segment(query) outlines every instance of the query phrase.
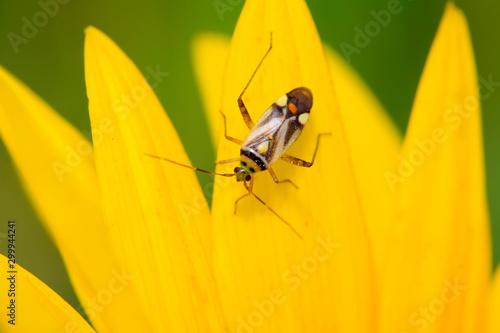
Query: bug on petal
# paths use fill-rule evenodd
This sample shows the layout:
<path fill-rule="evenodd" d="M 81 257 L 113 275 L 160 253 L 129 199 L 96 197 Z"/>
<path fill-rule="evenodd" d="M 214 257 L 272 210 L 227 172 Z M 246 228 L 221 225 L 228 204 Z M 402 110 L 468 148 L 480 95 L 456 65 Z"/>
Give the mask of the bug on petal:
<path fill-rule="evenodd" d="M 306 87 L 295 88 L 282 96 L 265 111 L 255 124 L 252 120 L 242 98 L 264 60 L 272 49 L 272 34 L 270 46 L 253 73 L 238 99 L 238 104 L 242 117 L 250 132 L 244 141 L 227 135 L 226 120 L 225 115 L 221 112 L 224 122 L 224 134 L 226 139 L 241 146 L 239 158 L 234 158 L 216 162 L 220 164 L 240 161 L 240 166 L 234 168 L 234 173 L 217 173 L 182 164 L 166 158 L 149 154 L 145 155 L 198 171 L 215 175 L 229 177 L 235 176 L 236 180 L 243 183 L 248 193 L 236 200 L 235 205 L 235 214 L 238 201 L 251 194 L 292 230 L 299 238 L 304 239 L 291 225 L 253 192 L 254 174 L 263 171 L 268 171 L 273 179 L 277 183 L 287 182 L 297 187 L 291 180 L 278 180 L 271 166 L 280 159 L 298 166 L 309 167 L 313 165 L 318 150 L 320 137 L 326 133 L 318 134 L 316 145 L 311 162 L 306 161 L 286 154 L 291 145 L 297 140 L 308 120 L 313 102 L 312 92 Z"/>

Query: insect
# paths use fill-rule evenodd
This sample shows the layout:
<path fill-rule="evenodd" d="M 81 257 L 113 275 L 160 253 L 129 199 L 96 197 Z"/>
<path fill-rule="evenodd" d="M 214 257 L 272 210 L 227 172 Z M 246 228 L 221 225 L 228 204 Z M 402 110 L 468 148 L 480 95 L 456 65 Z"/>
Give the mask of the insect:
<path fill-rule="evenodd" d="M 252 195 L 293 231 L 299 238 L 304 239 L 297 230 L 253 192 L 254 174 L 267 170 L 276 183 L 282 183 L 287 182 L 298 188 L 291 180 L 278 180 L 271 166 L 280 159 L 295 165 L 305 167 L 311 167 L 314 163 L 318 149 L 321 136 L 329 133 L 322 133 L 318 135 L 311 163 L 285 153 L 298 138 L 308 120 L 313 102 L 312 92 L 307 88 L 301 87 L 292 90 L 282 96 L 265 111 L 255 124 L 252 120 L 242 98 L 264 60 L 272 49 L 272 34 L 269 48 L 259 63 L 239 97 L 237 102 L 243 119 L 250 132 L 244 141 L 227 135 L 226 116 L 221 112 L 224 122 L 224 134 L 226 139 L 241 146 L 239 158 L 228 159 L 216 162 L 220 164 L 235 162 L 240 162 L 239 166 L 234 168 L 234 173 L 217 173 L 190 166 L 162 157 L 149 154 L 145 155 L 179 165 L 194 170 L 215 175 L 229 177 L 235 176 L 237 182 L 242 182 L 248 193 L 236 200 L 234 213 L 236 213 L 237 203 L 246 196 Z"/>

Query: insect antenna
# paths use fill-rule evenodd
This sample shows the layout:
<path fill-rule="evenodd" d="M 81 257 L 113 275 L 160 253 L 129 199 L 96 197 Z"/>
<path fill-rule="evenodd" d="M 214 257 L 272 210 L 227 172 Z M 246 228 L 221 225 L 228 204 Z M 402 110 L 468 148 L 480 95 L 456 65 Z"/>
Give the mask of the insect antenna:
<path fill-rule="evenodd" d="M 244 181 L 244 185 L 245 187 L 249 192 L 252 195 L 259 201 L 277 217 L 295 233 L 300 239 L 304 240 L 303 236 L 296 231 L 292 225 L 279 215 L 269 206 L 252 191 Z"/>
<path fill-rule="evenodd" d="M 162 160 L 187 168 L 197 171 L 203 172 L 209 174 L 220 176 L 228 177 L 235 176 L 235 173 L 218 173 L 205 170 L 195 167 L 183 164 L 166 158 L 146 153 L 144 153 L 144 155 L 161 160 Z"/>

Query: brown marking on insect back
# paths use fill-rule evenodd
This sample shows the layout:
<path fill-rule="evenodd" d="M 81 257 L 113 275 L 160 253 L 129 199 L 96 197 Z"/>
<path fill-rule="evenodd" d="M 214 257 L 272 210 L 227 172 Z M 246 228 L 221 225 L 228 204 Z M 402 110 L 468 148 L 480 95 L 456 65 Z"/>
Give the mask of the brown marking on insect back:
<path fill-rule="evenodd" d="M 311 91 L 308 88 L 302 87 L 290 91 L 287 95 L 289 99 L 288 110 L 290 111 L 286 117 L 290 117 L 296 114 L 298 115 L 306 112 L 310 112 L 313 104 L 313 99 Z M 290 109 L 290 105 L 295 105 L 296 111 L 294 112 Z"/>
<path fill-rule="evenodd" d="M 288 128 L 286 129 L 285 136 L 283 143 L 284 146 L 287 146 L 290 140 L 296 133 L 296 131 L 301 131 L 303 127 L 303 125 L 299 122 L 295 121 L 295 118 L 294 121 L 290 122 Z"/>

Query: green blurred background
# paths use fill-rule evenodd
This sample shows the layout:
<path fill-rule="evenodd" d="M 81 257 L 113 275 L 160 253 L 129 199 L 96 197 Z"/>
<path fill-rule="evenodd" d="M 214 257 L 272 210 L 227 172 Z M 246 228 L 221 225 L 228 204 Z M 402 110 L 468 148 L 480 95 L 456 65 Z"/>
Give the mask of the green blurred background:
<path fill-rule="evenodd" d="M 194 165 L 209 169 L 213 168 L 214 156 L 191 63 L 190 43 L 194 35 L 205 30 L 232 34 L 244 1 L 219 2 L 231 7 L 221 17 L 214 8 L 213 0 L 181 1 L 129 1 L 65 0 L 68 4 L 60 5 L 58 10 L 28 43 L 19 45 L 19 52 L 15 52 L 7 37 L 10 31 L 20 35 L 24 16 L 31 21 L 34 15 L 43 9 L 38 1 L 0 0 L 0 64 L 28 85 L 79 130 L 89 132 L 89 125 L 83 63 L 84 27 L 94 25 L 106 33 L 119 45 L 141 70 L 159 65 L 161 70 L 171 73 L 155 90 L 177 130 Z M 416 1 L 402 0 L 403 12 L 392 16 L 392 20 L 359 54 L 352 54 L 351 63 L 372 88 L 404 134 L 417 84 L 430 46 L 445 5 L 443 0 Z M 0 252 L 5 253 L 6 220 L 14 218 L 17 222 L 18 262 L 74 305 L 78 304 L 68 280 L 59 254 L 39 222 L 26 197 L 4 146 L 0 142 Z M 372 1 L 364 0 L 351 1 L 309 0 L 308 4 L 322 39 L 338 50 L 341 42 L 353 44 L 355 26 L 362 28 L 372 19 L 370 12 L 388 8 L 389 0 Z M 478 73 L 484 77 L 492 76 L 494 81 L 500 81 L 500 25 L 497 20 L 500 12 L 500 2 L 492 0 L 465 0 L 456 2 L 468 18 L 477 60 Z M 500 92 L 494 92 L 491 97 L 483 101 L 483 121 L 489 204 L 492 224 L 495 266 L 500 259 L 500 208 L 497 204 L 500 198 L 500 158 L 498 149 L 500 145 Z M 203 185 L 213 180 L 208 176 L 199 176 Z"/>

